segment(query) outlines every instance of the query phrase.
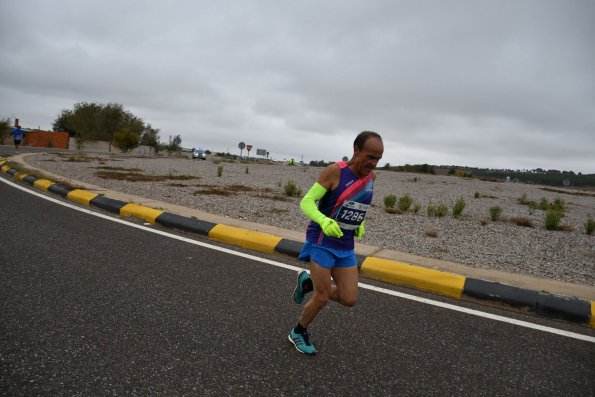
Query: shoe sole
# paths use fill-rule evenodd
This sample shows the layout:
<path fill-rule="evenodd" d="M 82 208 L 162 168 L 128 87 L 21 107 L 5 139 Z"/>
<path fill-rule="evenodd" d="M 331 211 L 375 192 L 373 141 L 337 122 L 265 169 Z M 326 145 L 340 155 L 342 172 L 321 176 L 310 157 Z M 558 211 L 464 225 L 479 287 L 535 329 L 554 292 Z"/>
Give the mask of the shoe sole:
<path fill-rule="evenodd" d="M 312 356 L 316 354 L 316 352 L 312 352 L 312 353 L 305 352 L 299 349 L 298 347 L 291 337 L 291 334 L 288 334 L 288 340 L 290 341 L 297 351 L 303 354 Z"/>

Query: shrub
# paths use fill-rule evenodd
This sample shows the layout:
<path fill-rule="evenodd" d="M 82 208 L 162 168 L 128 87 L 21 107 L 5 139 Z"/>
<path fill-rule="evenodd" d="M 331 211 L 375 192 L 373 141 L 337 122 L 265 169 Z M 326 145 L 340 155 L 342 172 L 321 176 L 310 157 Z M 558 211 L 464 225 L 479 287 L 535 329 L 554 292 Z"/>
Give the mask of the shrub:
<path fill-rule="evenodd" d="M 407 193 L 406 195 L 398 199 L 398 207 L 401 212 L 405 212 L 409 209 L 413 202 L 413 200 Z"/>
<path fill-rule="evenodd" d="M 427 208 L 427 213 L 428 217 L 434 216 L 435 214 L 435 205 L 434 207 L 431 203 L 431 201 Z"/>
<path fill-rule="evenodd" d="M 390 194 L 386 196 L 385 196 L 383 200 L 385 208 L 394 208 L 395 204 L 396 204 L 397 198 L 394 194 Z"/>
<path fill-rule="evenodd" d="M 564 201 L 559 198 L 556 198 L 552 204 L 550 204 L 549 208 L 555 210 L 557 210 L 563 212 L 565 211 L 565 205 Z"/>
<path fill-rule="evenodd" d="M 464 199 L 462 197 L 458 199 L 457 199 L 453 207 L 453 217 L 457 218 L 460 217 L 464 209 L 466 204 Z"/>
<path fill-rule="evenodd" d="M 585 225 L 585 230 L 587 235 L 592 235 L 595 230 L 595 222 L 589 214 L 586 222 Z"/>
<path fill-rule="evenodd" d="M 223 170 L 224 167 L 222 166 L 218 166 L 217 172 L 217 176 L 220 177 L 222 176 Z"/>
<path fill-rule="evenodd" d="M 293 196 L 300 196 L 301 194 L 301 189 L 297 186 L 295 182 L 291 180 L 290 179 L 284 187 L 284 191 L 286 196 L 292 197 Z"/>
<path fill-rule="evenodd" d="M 421 205 L 419 203 L 415 203 L 414 208 L 413 206 L 413 211 L 416 215 L 418 213 L 421 208 Z"/>
<path fill-rule="evenodd" d="M 535 203 L 534 202 L 527 199 L 527 195 L 528 194 L 524 193 L 521 198 L 518 199 L 518 203 L 522 205 L 533 205 L 534 207 Z"/>
<path fill-rule="evenodd" d="M 563 216 L 562 212 L 558 210 L 553 209 L 549 209 L 546 213 L 545 218 L 545 226 L 547 230 L 557 230 L 559 226 L 559 224 Z"/>
<path fill-rule="evenodd" d="M 474 197 L 476 198 L 480 198 L 480 193 L 479 192 L 475 192 Z"/>
<path fill-rule="evenodd" d="M 401 213 L 398 208 L 385 207 L 384 210 L 386 212 L 392 214 L 399 214 Z"/>
<path fill-rule="evenodd" d="M 428 216 L 443 217 L 447 214 L 448 210 L 448 208 L 446 205 L 442 204 L 435 206 L 434 206 L 430 204 L 428 207 L 427 212 Z"/>
<path fill-rule="evenodd" d="M 249 174 L 249 169 L 250 168 L 246 167 L 245 172 L 245 174 Z"/>
<path fill-rule="evenodd" d="M 547 199 L 546 198 L 542 198 L 537 206 L 537 208 L 542 210 L 545 211 L 549 208 L 549 203 Z"/>
<path fill-rule="evenodd" d="M 448 212 L 448 207 L 445 205 L 443 204 L 439 204 L 435 209 L 435 216 L 438 217 L 444 217 Z"/>
<path fill-rule="evenodd" d="M 113 140 L 113 145 L 118 148 L 124 153 L 126 153 L 131 150 L 139 146 L 140 138 L 139 134 L 130 131 L 126 129 L 115 133 Z"/>
<path fill-rule="evenodd" d="M 497 221 L 499 220 L 502 213 L 502 208 L 498 206 L 494 206 L 489 209 L 491 221 Z"/>

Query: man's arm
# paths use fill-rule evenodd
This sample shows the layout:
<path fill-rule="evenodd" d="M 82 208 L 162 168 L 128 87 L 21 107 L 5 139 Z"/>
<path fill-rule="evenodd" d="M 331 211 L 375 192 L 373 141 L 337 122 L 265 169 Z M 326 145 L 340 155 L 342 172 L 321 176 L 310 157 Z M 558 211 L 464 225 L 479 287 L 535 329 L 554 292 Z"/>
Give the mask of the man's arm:
<path fill-rule="evenodd" d="M 320 225 L 324 234 L 330 237 L 341 237 L 343 234 L 338 224 L 332 219 L 326 216 L 319 211 L 316 203 L 329 191 L 337 187 L 340 179 L 340 170 L 339 166 L 335 164 L 331 164 L 324 169 L 317 180 L 300 202 L 300 206 L 304 214 L 313 221 Z"/>

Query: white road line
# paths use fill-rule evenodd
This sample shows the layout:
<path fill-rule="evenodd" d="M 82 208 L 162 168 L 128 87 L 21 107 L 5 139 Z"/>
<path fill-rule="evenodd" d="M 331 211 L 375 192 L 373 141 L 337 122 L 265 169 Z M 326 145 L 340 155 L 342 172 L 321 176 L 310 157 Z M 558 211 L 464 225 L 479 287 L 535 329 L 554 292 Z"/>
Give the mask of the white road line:
<path fill-rule="evenodd" d="M 195 245 L 237 256 L 282 268 L 294 271 L 301 271 L 303 268 L 298 267 L 240 252 L 184 237 L 173 234 L 141 225 L 128 222 L 119 218 L 116 218 L 54 198 L 28 188 L 23 187 L 4 178 L 0 178 L 1 181 L 18 189 L 63 206 L 101 218 L 146 231 Z M 585 341 L 595 343 L 595 337 L 576 333 L 515 319 L 467 308 L 399 292 L 392 290 L 362 283 L 360 282 L 359 287 L 365 289 L 426 304 L 485 318 L 562 336 Z"/>

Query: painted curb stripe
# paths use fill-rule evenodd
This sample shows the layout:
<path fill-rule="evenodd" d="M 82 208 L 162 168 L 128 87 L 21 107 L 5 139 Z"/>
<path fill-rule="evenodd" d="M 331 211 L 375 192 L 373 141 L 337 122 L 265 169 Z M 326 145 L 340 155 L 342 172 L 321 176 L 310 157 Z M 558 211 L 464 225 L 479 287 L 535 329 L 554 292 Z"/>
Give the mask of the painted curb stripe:
<path fill-rule="evenodd" d="M 537 304 L 537 313 L 540 315 L 552 318 L 565 318 L 571 321 L 580 322 L 588 322 L 590 317 L 591 308 L 589 302 L 585 300 L 558 295 L 551 294 L 539 293 Z"/>
<path fill-rule="evenodd" d="M 214 228 L 217 224 L 209 222 L 185 217 L 170 213 L 165 212 L 156 219 L 156 222 L 166 227 L 175 228 L 196 233 L 207 236 L 209 235 L 209 231 Z"/>
<path fill-rule="evenodd" d="M 98 196 L 97 194 L 88 192 L 88 191 L 83 190 L 79 189 L 74 189 L 67 194 L 66 198 L 72 201 L 73 201 L 89 206 L 92 199 Z"/>
<path fill-rule="evenodd" d="M 13 175 L 13 176 L 20 180 L 20 181 L 24 181 L 23 180 L 28 174 L 17 172 Z"/>
<path fill-rule="evenodd" d="M 283 239 L 276 245 L 275 250 L 276 252 L 290 256 L 296 258 L 298 258 L 304 244 L 303 242 L 299 242 L 287 239 Z"/>
<path fill-rule="evenodd" d="M 8 165 L 3 165 L 0 169 L 3 172 L 1 173 L 5 173 L 6 174 L 10 168 Z"/>
<path fill-rule="evenodd" d="M 282 239 L 283 238 L 264 233 L 251 231 L 244 229 L 218 224 L 209 231 L 208 236 L 213 240 L 241 247 L 247 249 L 267 253 L 273 253 L 275 248 Z"/>
<path fill-rule="evenodd" d="M 594 328 L 595 328 L 595 302 L 593 301 L 590 302 L 591 306 L 591 312 L 589 321 L 589 325 Z"/>
<path fill-rule="evenodd" d="M 55 183 L 51 181 L 46 179 L 38 179 L 34 182 L 33 186 L 39 189 L 44 191 L 48 191 L 48 188 Z"/>
<path fill-rule="evenodd" d="M 369 278 L 386 282 L 405 285 L 420 289 L 435 292 L 447 296 L 460 299 L 463 289 L 466 277 L 435 270 L 423 268 L 379 258 L 371 257 L 367 257 L 360 270 L 361 274 Z"/>
<path fill-rule="evenodd" d="M 120 209 L 120 215 L 125 216 L 131 216 L 139 218 L 144 220 L 150 223 L 155 223 L 155 219 L 164 212 L 164 211 L 142 206 L 135 204 L 128 204 Z"/>
<path fill-rule="evenodd" d="M 33 186 L 35 181 L 38 179 L 34 176 L 28 175 L 23 178 L 24 182 L 28 183 L 28 184 Z"/>
<path fill-rule="evenodd" d="M 66 197 L 69 191 L 73 190 L 75 189 L 68 186 L 65 186 L 57 184 L 54 184 L 48 187 L 48 191 L 54 193 L 61 195 L 62 197 Z"/>
<path fill-rule="evenodd" d="M 114 213 L 119 214 L 121 208 L 129 203 L 122 201 L 113 199 L 103 196 L 97 196 L 91 200 L 90 204 L 97 207 L 108 211 Z"/>
<path fill-rule="evenodd" d="M 538 292 L 495 282 L 472 278 L 466 278 L 463 293 L 464 294 L 471 297 L 485 300 L 500 301 L 504 302 L 513 306 L 529 306 L 532 310 L 536 310 L 538 296 Z"/>
<path fill-rule="evenodd" d="M 7 170 L 6 173 L 10 175 L 14 175 L 13 176 L 18 172 L 14 169 L 11 168 Z"/>

